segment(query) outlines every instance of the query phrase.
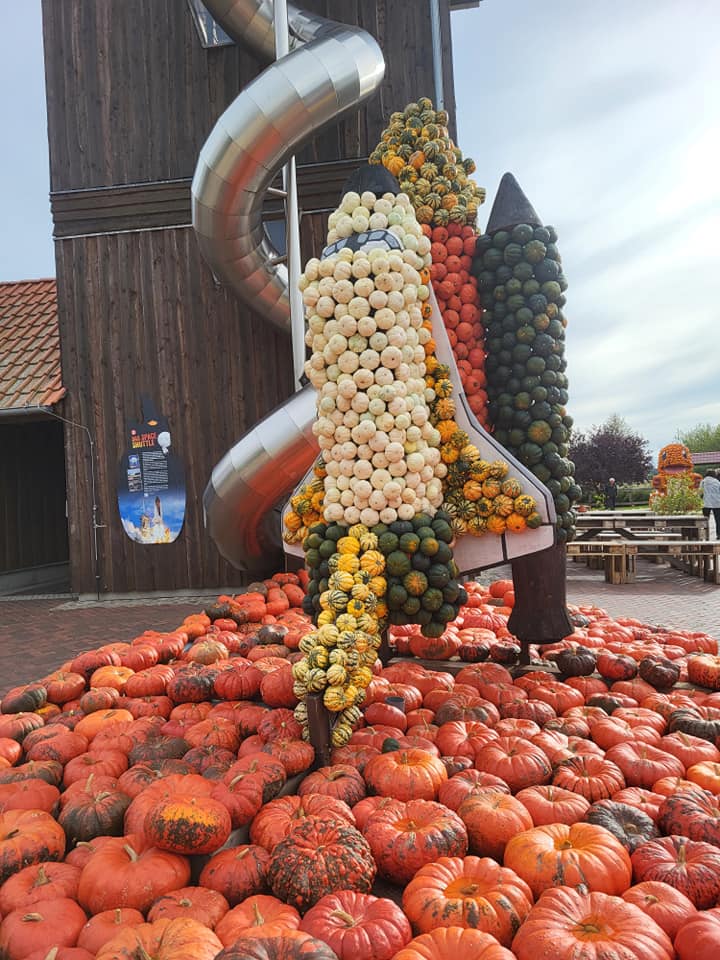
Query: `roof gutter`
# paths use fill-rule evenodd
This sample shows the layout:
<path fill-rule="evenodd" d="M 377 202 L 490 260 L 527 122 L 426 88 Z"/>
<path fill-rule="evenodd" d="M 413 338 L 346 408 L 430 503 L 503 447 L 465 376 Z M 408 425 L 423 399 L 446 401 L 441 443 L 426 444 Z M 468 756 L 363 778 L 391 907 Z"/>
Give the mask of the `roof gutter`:
<path fill-rule="evenodd" d="M 52 416 L 53 412 L 51 406 L 44 406 L 34 405 L 17 408 L 0 408 L 0 420 L 13 419 L 21 418 L 27 416 L 35 415 Z"/>

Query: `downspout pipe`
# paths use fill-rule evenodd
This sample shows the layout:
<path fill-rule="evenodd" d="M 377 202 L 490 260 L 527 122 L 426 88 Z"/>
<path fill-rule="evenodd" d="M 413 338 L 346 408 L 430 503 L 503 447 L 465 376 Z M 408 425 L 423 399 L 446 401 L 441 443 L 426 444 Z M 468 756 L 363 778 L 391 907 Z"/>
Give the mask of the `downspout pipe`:
<path fill-rule="evenodd" d="M 444 95 L 442 45 L 440 18 L 440 0 L 429 0 L 431 25 L 431 37 L 433 56 L 433 67 L 434 97 L 436 109 L 441 110 L 445 108 Z"/>

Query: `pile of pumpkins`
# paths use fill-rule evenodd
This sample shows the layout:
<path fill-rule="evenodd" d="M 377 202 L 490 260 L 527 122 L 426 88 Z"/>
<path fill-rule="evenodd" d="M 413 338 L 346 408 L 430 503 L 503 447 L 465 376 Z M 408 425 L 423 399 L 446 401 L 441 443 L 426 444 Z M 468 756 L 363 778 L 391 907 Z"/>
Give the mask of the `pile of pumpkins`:
<path fill-rule="evenodd" d="M 518 652 L 506 623 L 513 601 L 512 583 L 468 584 L 459 616 L 442 638 L 424 638 L 417 627 L 392 627 L 397 657 L 388 667 L 376 662 L 348 742 L 320 766 L 295 716 L 292 668 L 313 625 L 297 604 L 304 591 L 300 577 L 283 573 L 238 597 L 224 596 L 168 634 L 153 632 L 83 652 L 43 679 L 5 693 L 0 707 L 0 954 L 7 960 L 195 959 L 440 960 L 452 956 L 497 960 L 620 956 L 626 960 L 715 960 L 720 936 L 720 663 L 717 640 L 698 632 L 654 628 L 630 619 L 612 619 L 599 608 L 570 608 L 575 632 L 556 644 L 534 651 L 533 670 L 514 677 L 511 668 Z M 403 653 L 448 657 L 431 671 Z M 457 642 L 476 651 L 465 664 L 457 659 Z"/>

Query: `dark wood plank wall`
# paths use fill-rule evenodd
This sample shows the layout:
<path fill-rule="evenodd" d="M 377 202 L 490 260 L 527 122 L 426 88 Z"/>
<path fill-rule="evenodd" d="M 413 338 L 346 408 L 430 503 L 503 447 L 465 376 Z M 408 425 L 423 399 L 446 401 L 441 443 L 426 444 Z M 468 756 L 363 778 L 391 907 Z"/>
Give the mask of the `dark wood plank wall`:
<path fill-rule="evenodd" d="M 5 423 L 0 426 L 0 502 L 0 573 L 68 561 L 68 540 L 65 513 L 66 490 L 63 457 L 63 427 L 59 422 L 25 421 L 21 423 Z"/>
<path fill-rule="evenodd" d="M 213 466 L 246 429 L 289 395 L 292 386 L 289 342 L 217 285 L 200 257 L 191 228 L 144 229 L 148 224 L 140 218 L 122 232 L 57 239 L 56 253 L 64 383 L 69 391 L 62 413 L 90 428 L 97 444 L 97 484 L 100 515 L 101 588 L 109 593 L 223 586 L 243 583 L 241 577 L 219 555 L 203 527 L 202 494 Z M 221 112 L 262 67 L 241 47 L 203 50 L 184 0 L 43 0 L 52 193 L 191 178 L 201 145 Z M 422 94 L 433 95 L 429 8 L 425 0 L 397 3 L 386 0 L 306 0 L 303 7 L 345 22 L 360 24 L 377 37 L 386 55 L 387 71 L 380 95 L 308 146 L 298 159 L 304 163 L 366 156 L 377 141 L 390 112 Z M 141 394 L 150 394 L 170 420 L 174 451 L 185 460 L 188 503 L 184 531 L 173 545 L 135 545 L 122 531 L 115 500 L 115 480 L 128 420 L 139 419 Z M 83 432 L 69 430 L 66 444 L 72 584 L 81 594 L 95 589 L 90 529 L 91 479 Z M 303 222 L 303 256 L 317 252 L 325 241 L 325 215 L 313 214 Z M 446 99 L 450 112 L 454 106 L 447 1 L 443 3 Z"/>
<path fill-rule="evenodd" d="M 73 419 L 90 426 L 96 441 L 100 519 L 101 576 L 103 589 L 117 592 L 223 586 L 243 582 L 220 557 L 203 529 L 202 494 L 212 469 L 233 442 L 290 392 L 291 360 L 286 338 L 250 314 L 230 293 L 216 286 L 201 260 L 191 228 L 171 230 L 141 231 L 63 241 L 57 245 L 58 291 L 66 312 L 62 339 L 64 376 L 73 386 L 65 407 Z M 185 462 L 187 503 L 184 531 L 172 545 L 140 546 L 126 537 L 120 524 L 115 498 L 117 465 L 126 445 L 128 421 L 140 419 L 140 395 L 150 394 L 160 411 L 169 417 L 174 451 Z M 79 505 L 87 501 L 91 479 L 85 437 L 78 431 L 67 438 L 68 485 Z M 86 531 L 87 510 L 75 509 L 70 514 L 70 535 L 73 546 L 72 567 L 85 593 L 92 568 L 91 541 Z"/>

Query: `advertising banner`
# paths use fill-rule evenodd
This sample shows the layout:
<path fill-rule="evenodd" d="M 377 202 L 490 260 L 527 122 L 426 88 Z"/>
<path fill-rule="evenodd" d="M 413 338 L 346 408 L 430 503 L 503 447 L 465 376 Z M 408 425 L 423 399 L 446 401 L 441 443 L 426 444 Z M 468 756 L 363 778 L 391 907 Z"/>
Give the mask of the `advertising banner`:
<path fill-rule="evenodd" d="M 148 403 L 143 401 L 143 422 L 128 424 L 128 446 L 119 463 L 117 494 L 120 517 L 126 535 L 135 542 L 148 545 L 173 543 L 179 535 L 184 522 L 186 498 L 183 463 L 180 458 L 171 451 L 172 437 L 167 417 L 148 411 Z"/>

